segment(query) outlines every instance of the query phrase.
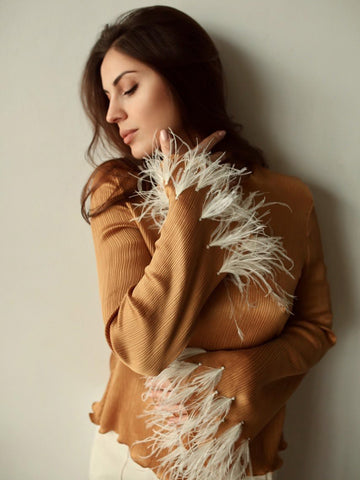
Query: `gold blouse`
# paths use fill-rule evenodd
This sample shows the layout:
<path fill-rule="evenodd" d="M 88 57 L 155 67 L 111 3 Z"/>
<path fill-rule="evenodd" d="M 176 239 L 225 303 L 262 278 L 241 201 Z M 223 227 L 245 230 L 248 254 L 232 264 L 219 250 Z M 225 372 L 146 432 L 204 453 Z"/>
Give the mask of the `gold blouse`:
<path fill-rule="evenodd" d="M 109 379 L 102 399 L 92 403 L 91 421 L 100 426 L 99 432 L 116 431 L 119 442 L 127 444 L 134 461 L 153 470 L 160 479 L 179 480 L 185 471 L 189 480 L 230 478 L 230 474 L 260 475 L 279 469 L 283 462 L 278 453 L 288 445 L 282 436 L 286 402 L 306 374 L 337 341 L 332 329 L 332 310 L 320 234 L 313 197 L 309 189 L 300 179 L 257 166 L 252 173 L 237 171 L 227 164 L 213 166 L 208 155 L 189 154 L 183 158 L 185 168 L 180 176 L 172 175 L 176 157 L 148 159 L 143 173 L 154 183 L 147 193 L 139 180 L 136 194 L 121 205 L 116 205 L 91 220 L 106 341 L 111 349 Z M 104 182 L 91 197 L 91 209 L 103 203 L 115 186 Z M 180 404 L 185 407 L 189 417 L 179 424 L 169 424 L 167 407 L 175 408 Z M 239 179 L 238 187 L 229 187 L 229 179 Z M 151 392 L 162 392 L 162 397 L 155 402 Z M 162 391 L 170 381 L 171 389 Z"/>

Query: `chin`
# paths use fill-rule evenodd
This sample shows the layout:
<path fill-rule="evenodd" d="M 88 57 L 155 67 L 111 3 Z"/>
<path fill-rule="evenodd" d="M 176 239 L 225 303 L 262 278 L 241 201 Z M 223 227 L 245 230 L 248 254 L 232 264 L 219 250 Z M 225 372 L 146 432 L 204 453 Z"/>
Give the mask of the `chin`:
<path fill-rule="evenodd" d="M 132 152 L 132 156 L 137 160 L 141 160 L 149 155 L 147 152 L 140 153 L 136 152 Z"/>
<path fill-rule="evenodd" d="M 134 144 L 134 147 L 131 148 L 131 153 L 134 158 L 138 160 L 140 160 L 144 158 L 152 155 L 154 151 L 151 146 L 147 148 L 142 148 L 138 146 L 137 149 Z"/>
<path fill-rule="evenodd" d="M 130 145 L 130 149 L 132 157 L 133 157 L 138 160 L 142 157 L 138 148 L 134 147 L 131 147 Z"/>

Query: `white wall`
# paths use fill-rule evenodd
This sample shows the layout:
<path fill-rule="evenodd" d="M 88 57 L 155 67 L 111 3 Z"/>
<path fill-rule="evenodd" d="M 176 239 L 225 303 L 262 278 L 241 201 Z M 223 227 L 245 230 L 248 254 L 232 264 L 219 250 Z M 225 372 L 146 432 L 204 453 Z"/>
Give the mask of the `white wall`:
<path fill-rule="evenodd" d="M 314 193 L 322 234 L 333 300 L 334 326 L 339 342 L 309 374 L 289 403 L 285 434 L 289 443 L 280 480 L 357 479 L 360 468 L 359 454 L 359 307 L 357 290 L 359 283 L 359 142 L 360 72 L 359 61 L 360 3 L 356 0 L 238 0 L 214 2 L 188 0 L 163 2 L 94 0 L 80 1 L 2 0 L 0 5 L 1 105 L 1 313 L 1 478 L 5 480 L 87 479 L 88 460 L 94 429 L 88 418 L 91 403 L 101 397 L 107 380 L 109 351 L 104 338 L 98 293 L 96 270 L 90 227 L 80 217 L 80 191 L 91 170 L 83 156 L 90 138 L 90 128 L 81 109 L 78 95 L 80 74 L 88 53 L 103 25 L 130 8 L 163 3 L 177 7 L 191 15 L 205 27 L 218 45 L 228 79 L 230 112 L 244 125 L 247 137 L 264 150 L 273 169 L 298 176 L 308 184 Z"/>

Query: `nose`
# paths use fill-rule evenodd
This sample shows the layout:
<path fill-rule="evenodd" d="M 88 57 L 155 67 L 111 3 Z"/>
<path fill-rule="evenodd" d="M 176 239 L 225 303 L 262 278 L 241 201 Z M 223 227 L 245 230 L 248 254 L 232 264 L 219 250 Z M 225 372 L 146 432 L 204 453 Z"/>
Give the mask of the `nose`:
<path fill-rule="evenodd" d="M 116 100 L 116 98 L 114 99 L 109 101 L 109 104 L 106 116 L 106 121 L 109 123 L 116 123 L 122 119 L 126 118 L 126 114 L 124 110 Z"/>

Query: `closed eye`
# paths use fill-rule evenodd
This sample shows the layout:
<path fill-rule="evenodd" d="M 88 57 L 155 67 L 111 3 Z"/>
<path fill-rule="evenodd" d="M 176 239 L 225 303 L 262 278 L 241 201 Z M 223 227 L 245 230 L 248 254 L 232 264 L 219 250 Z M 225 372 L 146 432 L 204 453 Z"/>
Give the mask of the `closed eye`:
<path fill-rule="evenodd" d="M 132 95 L 136 90 L 138 86 L 139 85 L 135 84 L 134 87 L 133 87 L 129 90 L 123 93 L 125 94 L 122 95 Z"/>

